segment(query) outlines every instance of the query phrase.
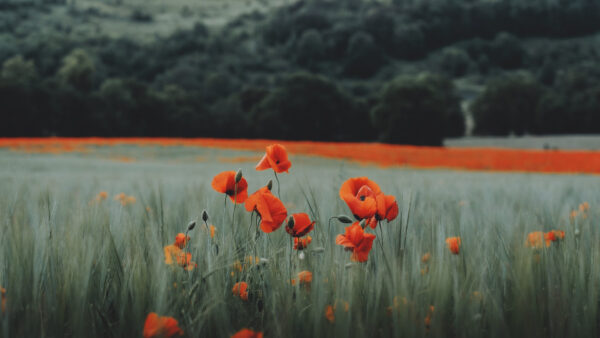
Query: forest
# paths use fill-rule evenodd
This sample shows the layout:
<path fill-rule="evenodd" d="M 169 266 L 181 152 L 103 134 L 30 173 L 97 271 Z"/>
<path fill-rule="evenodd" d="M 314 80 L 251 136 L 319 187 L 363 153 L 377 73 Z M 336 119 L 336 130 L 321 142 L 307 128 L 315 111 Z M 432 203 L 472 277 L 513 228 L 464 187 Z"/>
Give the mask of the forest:
<path fill-rule="evenodd" d="M 473 0 L 451 1 L 398 0 L 386 3 L 360 0 L 338 1 L 305 0 L 289 2 L 267 12 L 253 11 L 240 15 L 221 26 L 208 25 L 199 20 L 191 27 L 143 41 L 127 34 L 117 37 L 78 31 L 76 25 L 106 14 L 62 2 L 14 1 L 0 2 L 0 107 L 3 117 L 0 127 L 0 136 L 157 136 L 239 138 L 266 138 L 288 140 L 365 141 L 422 145 L 441 145 L 444 138 L 472 135 L 581 134 L 600 133 L 600 2 L 592 0 Z M 159 25 L 151 13 L 142 9 L 133 11 L 128 19 L 138 25 Z M 69 18 L 36 25 L 36 18 L 60 7 Z"/>

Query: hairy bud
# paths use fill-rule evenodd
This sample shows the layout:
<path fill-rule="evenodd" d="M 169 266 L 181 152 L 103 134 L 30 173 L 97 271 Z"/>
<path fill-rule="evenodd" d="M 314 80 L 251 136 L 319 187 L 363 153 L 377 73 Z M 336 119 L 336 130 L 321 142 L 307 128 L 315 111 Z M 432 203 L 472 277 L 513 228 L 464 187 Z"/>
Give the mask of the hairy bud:
<path fill-rule="evenodd" d="M 188 225 L 188 231 L 189 231 L 193 230 L 196 225 L 196 221 L 191 221 Z"/>
<path fill-rule="evenodd" d="M 235 183 L 239 183 L 239 182 L 242 178 L 242 171 L 240 167 L 237 172 L 235 176 Z"/>
<path fill-rule="evenodd" d="M 342 223 L 348 224 L 353 223 L 353 220 L 349 217 L 345 215 L 340 215 L 336 217 L 338 220 L 339 221 Z"/>
<path fill-rule="evenodd" d="M 208 214 L 206 210 L 203 210 L 202 215 L 202 219 L 204 222 L 208 222 L 207 221 L 209 218 Z"/>
<path fill-rule="evenodd" d="M 271 189 L 272 190 L 273 183 L 272 180 L 269 180 L 266 186 L 270 192 Z"/>

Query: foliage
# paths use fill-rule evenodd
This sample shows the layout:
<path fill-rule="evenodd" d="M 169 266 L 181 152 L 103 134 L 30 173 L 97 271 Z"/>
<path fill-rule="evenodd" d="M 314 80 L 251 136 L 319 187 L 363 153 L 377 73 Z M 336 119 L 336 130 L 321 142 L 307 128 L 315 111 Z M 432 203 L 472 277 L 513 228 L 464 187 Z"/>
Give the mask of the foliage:
<path fill-rule="evenodd" d="M 397 143 L 408 143 L 422 145 L 441 145 L 444 136 L 455 136 L 464 134 L 464 120 L 459 104 L 459 100 L 454 91 L 454 87 L 449 80 L 440 76 L 428 74 L 421 74 L 413 77 L 402 76 L 386 84 L 379 102 L 371 111 L 371 116 L 374 127 L 379 131 L 379 140 L 384 142 Z"/>
<path fill-rule="evenodd" d="M 367 114 L 358 110 L 349 96 L 341 91 L 335 84 L 323 77 L 305 73 L 289 75 L 277 89 L 269 93 L 253 110 L 253 120 L 256 136 L 278 139 L 301 140 L 364 140 L 368 131 Z"/>
<path fill-rule="evenodd" d="M 526 133 L 530 133 L 534 131 L 535 116 L 538 103 L 542 94 L 542 88 L 530 74 L 515 74 L 496 79 L 489 83 L 483 94 L 474 101 L 471 108 L 476 124 L 476 133 L 486 135 L 507 135 L 513 133 L 519 135 Z"/>

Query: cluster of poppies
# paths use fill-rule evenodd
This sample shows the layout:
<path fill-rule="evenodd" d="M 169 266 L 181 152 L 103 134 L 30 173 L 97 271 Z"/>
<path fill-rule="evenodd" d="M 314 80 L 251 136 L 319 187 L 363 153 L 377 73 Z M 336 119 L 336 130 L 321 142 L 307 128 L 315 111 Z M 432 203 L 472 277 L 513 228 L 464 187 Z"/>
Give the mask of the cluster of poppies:
<path fill-rule="evenodd" d="M 545 233 L 541 231 L 530 232 L 527 237 L 525 245 L 528 247 L 539 249 L 539 248 L 548 247 L 554 242 L 564 239 L 565 235 L 565 232 L 561 230 L 552 230 Z"/>
<path fill-rule="evenodd" d="M 165 263 L 169 265 L 174 265 L 175 263 L 180 266 L 184 268 L 185 270 L 190 271 L 197 267 L 196 263 L 192 261 L 192 257 L 191 253 L 183 251 L 190 240 L 190 237 L 183 233 L 179 233 L 176 237 L 174 243 L 170 245 L 164 246 Z"/>

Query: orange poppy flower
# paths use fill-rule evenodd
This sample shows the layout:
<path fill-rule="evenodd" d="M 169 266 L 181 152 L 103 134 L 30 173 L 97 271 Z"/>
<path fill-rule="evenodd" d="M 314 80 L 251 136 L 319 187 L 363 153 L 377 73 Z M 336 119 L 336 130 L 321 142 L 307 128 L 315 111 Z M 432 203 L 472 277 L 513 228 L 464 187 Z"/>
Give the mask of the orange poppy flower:
<path fill-rule="evenodd" d="M 295 237 L 294 240 L 294 249 L 297 250 L 301 250 L 306 249 L 311 242 L 312 240 L 311 236 L 308 236 L 304 238 L 299 238 Z"/>
<path fill-rule="evenodd" d="M 186 236 L 184 233 L 180 233 L 176 236 L 174 244 L 175 245 L 181 249 L 183 249 L 186 245 L 190 238 L 188 235 L 186 240 Z"/>
<path fill-rule="evenodd" d="M 554 241 L 559 240 L 560 240 L 564 239 L 565 235 L 565 232 L 561 230 L 552 230 L 551 232 L 553 233 L 555 238 Z"/>
<path fill-rule="evenodd" d="M 355 222 L 350 226 L 345 228 L 345 234 L 341 234 L 336 237 L 336 244 L 344 246 L 347 250 L 351 250 L 353 253 L 351 257 L 352 261 L 366 262 L 368 258 L 368 255 L 372 247 L 372 243 L 376 236 L 372 234 L 365 233 L 359 223 Z"/>
<path fill-rule="evenodd" d="M 397 217 L 399 212 L 398 205 L 394 196 L 390 195 L 379 194 L 375 196 L 377 208 L 377 212 L 375 216 L 378 220 L 386 220 L 389 222 L 393 220 Z"/>
<path fill-rule="evenodd" d="M 243 203 L 248 198 L 247 191 L 248 185 L 246 180 L 242 177 L 236 187 L 235 177 L 237 173 L 234 171 L 227 171 L 220 173 L 213 178 L 212 185 L 213 189 L 220 193 L 224 193 L 229 196 L 232 201 L 236 203 Z"/>
<path fill-rule="evenodd" d="M 428 261 L 429 261 L 431 257 L 431 253 L 428 252 L 426 253 L 422 256 L 421 261 L 424 263 L 428 263 Z"/>
<path fill-rule="evenodd" d="M 297 213 L 292 215 L 293 221 L 292 225 L 289 219 L 287 226 L 285 228 L 288 233 L 294 237 L 301 237 L 305 235 L 314 229 L 315 220 L 311 222 L 309 216 L 305 213 Z"/>
<path fill-rule="evenodd" d="M 333 306 L 331 305 L 327 305 L 325 311 L 325 317 L 330 323 L 334 323 L 335 319 L 335 310 Z"/>
<path fill-rule="evenodd" d="M 560 240 L 564 239 L 565 233 L 564 231 L 558 230 L 552 230 L 544 234 L 544 238 L 546 241 L 548 243 L 548 241 L 554 242 Z M 549 244 L 547 244 L 548 247 Z"/>
<path fill-rule="evenodd" d="M 297 280 L 300 286 L 305 286 L 303 287 L 309 288 L 312 281 L 312 272 L 304 270 L 304 271 L 299 272 L 297 275 Z M 296 285 L 296 279 L 292 279 L 291 282 L 292 285 Z"/>
<path fill-rule="evenodd" d="M 237 282 L 239 283 L 235 283 L 232 289 L 232 292 L 234 296 L 239 296 L 242 300 L 247 301 L 248 299 L 248 284 L 245 282 Z"/>
<path fill-rule="evenodd" d="M 6 289 L 0 286 L 1 305 L 1 309 L 2 313 L 5 313 L 6 309 Z"/>
<path fill-rule="evenodd" d="M 143 338 L 161 338 L 172 337 L 176 335 L 182 336 L 184 332 L 178 326 L 178 322 L 172 317 L 162 317 L 157 315 L 156 313 L 152 312 L 147 317 L 144 325 L 143 334 Z"/>
<path fill-rule="evenodd" d="M 244 328 L 233 335 L 232 334 L 231 338 L 263 338 L 263 333 L 261 332 L 256 332 L 249 329 Z"/>
<path fill-rule="evenodd" d="M 263 187 L 248 197 L 245 204 L 246 210 L 250 212 L 255 211 L 260 215 L 261 219 L 260 227 L 263 232 L 268 233 L 275 231 L 279 228 L 287 217 L 287 211 L 284 205 L 277 197 L 273 195 L 267 187 Z"/>
<path fill-rule="evenodd" d="M 178 245 L 172 244 L 173 245 L 168 245 L 164 247 L 165 261 L 166 264 L 171 265 L 175 263 L 189 271 L 193 270 L 198 265 L 192 261 L 192 257 L 191 253 L 187 253 L 182 250 Z"/>
<path fill-rule="evenodd" d="M 431 322 L 431 321 L 435 308 L 432 304 L 429 308 L 429 310 L 427 316 L 426 315 L 424 322 L 427 330 L 428 329 L 429 329 Z"/>
<path fill-rule="evenodd" d="M 459 254 L 461 243 L 461 238 L 459 237 L 450 237 L 446 239 L 446 243 L 449 249 L 452 253 L 456 255 Z"/>
<path fill-rule="evenodd" d="M 535 248 L 540 248 L 545 247 L 543 246 L 549 247 L 552 241 L 553 240 L 549 237 L 554 235 L 548 235 L 544 233 L 541 231 L 535 231 L 537 232 L 532 232 L 528 234 L 526 242 L 526 246 L 528 247 Z"/>
<path fill-rule="evenodd" d="M 278 144 L 274 144 L 266 147 L 266 153 L 257 165 L 255 170 L 260 170 L 273 169 L 276 173 L 289 172 L 289 168 L 291 167 L 291 163 L 288 159 L 287 151 L 283 145 Z"/>
<path fill-rule="evenodd" d="M 340 198 L 345 201 L 353 214 L 358 220 L 373 217 L 377 212 L 377 205 L 375 197 L 382 192 L 377 184 L 366 177 L 357 177 L 355 178 L 350 178 L 343 183 L 340 189 Z"/>

